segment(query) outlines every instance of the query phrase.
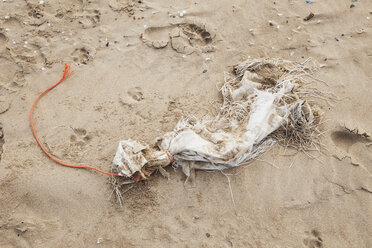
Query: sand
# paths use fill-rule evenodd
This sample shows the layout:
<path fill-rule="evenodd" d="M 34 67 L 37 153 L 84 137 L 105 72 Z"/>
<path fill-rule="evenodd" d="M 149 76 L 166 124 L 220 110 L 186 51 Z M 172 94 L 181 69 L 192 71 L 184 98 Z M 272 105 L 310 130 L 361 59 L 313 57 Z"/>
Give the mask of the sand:
<path fill-rule="evenodd" d="M 372 134 L 372 2 L 359 0 L 355 2 L 334 0 L 305 2 L 292 0 L 284 1 L 196 1 L 183 0 L 135 1 L 117 0 L 101 1 L 93 0 L 67 1 L 3 0 L 0 4 L 0 247 L 372 247 L 372 145 L 368 136 Z M 232 202 L 227 177 L 223 174 L 197 171 L 194 181 L 185 183 L 185 177 L 180 170 L 167 169 L 171 176 L 168 180 L 157 173 L 146 182 L 123 186 L 123 208 L 113 196 L 109 177 L 90 171 L 61 167 L 44 155 L 33 138 L 28 118 L 31 104 L 41 91 L 58 81 L 62 74 L 65 62 L 71 64 L 74 74 L 40 101 L 35 110 L 34 121 L 40 137 L 51 153 L 65 161 L 90 165 L 110 171 L 118 140 L 129 138 L 152 144 L 155 138 L 172 129 L 181 116 L 201 116 L 216 111 L 220 98 L 217 86 L 223 82 L 224 72 L 248 58 L 281 58 L 301 62 L 311 57 L 322 66 L 313 77 L 320 79 L 313 87 L 334 94 L 338 99 L 328 104 L 324 101 L 317 102 L 328 121 L 323 127 L 326 132 L 321 141 L 327 148 L 307 154 L 277 146 L 249 165 L 228 171 L 236 207 Z M 305 21 L 312 11 L 315 17 Z"/>

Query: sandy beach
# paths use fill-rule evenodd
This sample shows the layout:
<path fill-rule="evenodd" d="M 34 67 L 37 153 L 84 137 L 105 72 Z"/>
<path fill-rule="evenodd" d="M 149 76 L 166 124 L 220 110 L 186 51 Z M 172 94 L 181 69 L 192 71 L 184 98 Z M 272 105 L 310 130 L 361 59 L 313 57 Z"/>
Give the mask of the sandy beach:
<path fill-rule="evenodd" d="M 51 0 L 1 0 L 0 5 L 0 247 L 284 247 L 346 247 L 365 248 L 372 247 L 372 93 L 372 0 L 279 1 L 225 0 L 216 1 L 182 0 L 81 0 L 73 1 Z M 147 180 L 121 187 L 122 208 L 113 193 L 110 177 L 93 171 L 63 167 L 50 160 L 39 147 L 30 129 L 29 112 L 35 98 L 44 90 L 60 80 L 66 62 L 75 72 L 39 101 L 33 118 L 39 137 L 49 152 L 62 161 L 93 166 L 110 172 L 118 143 L 122 139 L 132 139 L 153 145 L 156 138 L 173 129 L 182 116 L 193 116 L 199 118 L 216 112 L 221 103 L 220 87 L 226 72 L 230 72 L 233 66 L 249 58 L 280 58 L 300 63 L 310 60 L 320 65 L 313 75 L 315 88 L 331 97 L 316 102 L 326 121 L 322 126 L 324 133 L 320 140 L 324 147 L 319 151 L 301 152 L 278 145 L 248 165 L 225 171 L 225 175 L 219 172 L 196 171 L 194 180 L 188 181 L 180 169 L 168 168 L 169 179 L 156 172 Z"/>

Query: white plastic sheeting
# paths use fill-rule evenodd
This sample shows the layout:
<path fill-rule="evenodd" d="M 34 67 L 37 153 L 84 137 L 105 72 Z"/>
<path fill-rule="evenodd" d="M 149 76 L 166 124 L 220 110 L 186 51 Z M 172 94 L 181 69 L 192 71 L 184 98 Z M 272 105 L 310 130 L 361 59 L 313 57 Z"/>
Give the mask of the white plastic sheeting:
<path fill-rule="evenodd" d="M 145 170 L 165 167 L 173 162 L 175 166 L 180 166 L 188 177 L 191 169 L 214 170 L 221 170 L 241 165 L 249 161 L 275 144 L 275 140 L 269 135 L 286 123 L 290 114 L 297 111 L 300 117 L 307 116 L 313 118 L 310 106 L 296 94 L 296 89 L 302 81 L 300 77 L 307 73 L 306 68 L 301 64 L 295 64 L 288 61 L 278 60 L 259 60 L 248 60 L 235 67 L 235 74 L 225 79 L 225 83 L 221 89 L 223 100 L 220 113 L 215 117 L 206 118 L 200 121 L 183 117 L 173 131 L 165 134 L 157 139 L 155 148 L 150 148 L 135 141 L 131 140 L 120 141 L 114 160 L 115 169 L 123 176 L 132 177 L 137 171 L 144 178 L 146 178 Z"/>

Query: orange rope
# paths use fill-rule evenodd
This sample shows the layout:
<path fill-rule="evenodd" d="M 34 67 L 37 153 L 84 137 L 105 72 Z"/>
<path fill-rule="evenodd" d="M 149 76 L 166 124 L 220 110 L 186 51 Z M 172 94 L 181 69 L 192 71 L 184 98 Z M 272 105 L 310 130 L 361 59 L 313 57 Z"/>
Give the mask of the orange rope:
<path fill-rule="evenodd" d="M 118 176 L 118 174 L 115 174 L 103 171 L 97 168 L 91 166 L 81 165 L 73 165 L 61 162 L 51 155 L 45 148 L 40 141 L 36 133 L 33 122 L 33 111 L 36 104 L 41 97 L 46 93 L 57 86 L 58 85 L 65 79 L 71 75 L 74 71 L 71 71 L 69 74 L 70 65 L 65 64 L 65 68 L 64 73 L 60 81 L 43 91 L 36 99 L 33 104 L 30 111 L 30 121 L 33 134 L 36 140 L 40 147 L 47 156 L 55 162 L 61 165 L 69 167 L 78 168 L 84 168 L 94 170 L 107 175 L 112 176 Z"/>

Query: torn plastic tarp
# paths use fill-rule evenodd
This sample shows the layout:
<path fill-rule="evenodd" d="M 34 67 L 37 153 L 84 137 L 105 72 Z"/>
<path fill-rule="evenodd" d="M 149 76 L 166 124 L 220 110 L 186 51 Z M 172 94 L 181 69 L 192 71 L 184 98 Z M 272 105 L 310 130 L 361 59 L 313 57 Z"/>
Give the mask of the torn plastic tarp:
<path fill-rule="evenodd" d="M 221 89 L 223 103 L 220 112 L 217 116 L 197 120 L 189 118 L 182 118 L 173 130 L 156 139 L 156 145 L 151 148 L 147 145 L 143 145 L 136 141 L 130 140 L 120 141 L 113 163 L 115 168 L 121 176 L 136 178 L 136 180 L 147 178 L 154 170 L 158 169 L 162 172 L 163 168 L 172 163 L 177 167 L 181 167 L 184 173 L 189 177 L 191 169 L 210 170 L 222 170 L 245 164 L 261 153 L 269 149 L 276 143 L 276 139 L 269 135 L 290 121 L 314 122 L 314 116 L 310 107 L 305 100 L 301 98 L 302 94 L 297 94 L 298 89 L 304 81 L 302 76 L 309 74 L 309 68 L 304 65 L 282 60 L 273 60 L 258 59 L 254 60 L 248 60 L 234 67 L 234 75 L 226 75 L 225 82 Z"/>

